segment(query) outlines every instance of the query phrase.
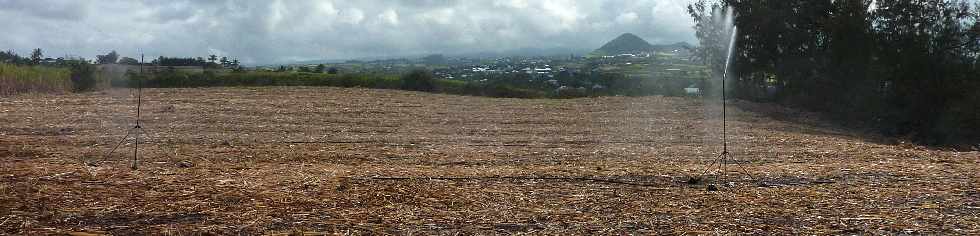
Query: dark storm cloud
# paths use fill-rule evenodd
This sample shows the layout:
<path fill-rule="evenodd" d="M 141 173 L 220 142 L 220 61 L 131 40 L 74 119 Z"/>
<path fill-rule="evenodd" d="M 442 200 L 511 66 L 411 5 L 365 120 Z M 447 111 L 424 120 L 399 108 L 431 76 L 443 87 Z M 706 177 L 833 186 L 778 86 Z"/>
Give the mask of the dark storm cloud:
<path fill-rule="evenodd" d="M 374 0 L 345 1 L 333 0 L 311 1 L 307 0 L 245 1 L 218 0 L 184 1 L 146 0 L 142 1 L 0 0 L 0 18 L 13 20 L 0 21 L 5 34 L 0 34 L 0 49 L 13 49 L 24 54 L 32 48 L 41 47 L 51 56 L 72 55 L 91 57 L 114 49 L 125 55 L 136 55 L 141 48 L 149 55 L 196 56 L 215 54 L 239 58 L 244 62 L 261 63 L 330 58 L 376 57 L 441 53 L 447 54 L 502 51 L 523 48 L 594 48 L 622 33 L 632 32 L 654 43 L 694 42 L 690 20 L 684 13 L 684 0 L 599 1 L 545 0 L 434 0 L 400 1 Z"/>

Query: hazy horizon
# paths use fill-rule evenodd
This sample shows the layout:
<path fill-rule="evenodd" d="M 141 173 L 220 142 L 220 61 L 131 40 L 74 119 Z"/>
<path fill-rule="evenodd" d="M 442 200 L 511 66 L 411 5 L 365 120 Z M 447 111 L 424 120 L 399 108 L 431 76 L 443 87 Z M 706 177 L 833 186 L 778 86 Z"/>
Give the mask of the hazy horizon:
<path fill-rule="evenodd" d="M 0 37 L 0 50 L 12 50 L 25 56 L 34 48 L 42 48 L 46 56 L 55 57 L 73 55 L 89 58 L 115 50 L 124 56 L 135 56 L 141 48 L 148 56 L 196 57 L 211 54 L 236 58 L 247 64 L 280 63 L 310 60 L 336 60 L 366 58 L 386 58 L 430 54 L 459 54 L 510 51 L 525 48 L 550 49 L 558 48 L 580 50 L 594 49 L 623 33 L 633 33 L 655 44 L 683 42 L 696 43 L 692 28 L 693 21 L 685 13 L 686 1 L 656 0 L 631 1 L 511 0 L 461 1 L 404 1 L 391 3 L 379 0 L 357 1 L 173 1 L 112 1 L 0 0 L 0 16 L 7 20 L 0 24 L 8 32 Z"/>

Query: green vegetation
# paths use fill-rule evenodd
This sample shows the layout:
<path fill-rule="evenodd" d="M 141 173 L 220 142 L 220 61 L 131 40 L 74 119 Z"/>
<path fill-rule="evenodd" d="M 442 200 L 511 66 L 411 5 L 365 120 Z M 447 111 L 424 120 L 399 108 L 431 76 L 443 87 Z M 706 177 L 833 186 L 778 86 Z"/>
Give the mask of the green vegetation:
<path fill-rule="evenodd" d="M 433 91 L 435 87 L 433 76 L 429 71 L 422 69 L 417 69 L 408 73 L 402 77 L 401 82 L 401 88 L 406 90 L 421 91 Z"/>
<path fill-rule="evenodd" d="M 926 1 L 877 1 L 874 8 L 870 0 L 800 1 L 722 0 L 718 2 L 700 0 L 688 8 L 696 23 L 696 31 L 702 45 L 694 51 L 704 62 L 713 65 L 714 73 L 721 73 L 727 41 L 718 28 L 717 15 L 722 13 L 711 10 L 727 6 L 734 8 L 739 35 L 736 47 L 734 94 L 743 99 L 776 101 L 825 113 L 851 124 L 862 123 L 876 128 L 886 135 L 908 137 L 927 144 L 974 144 L 980 141 L 980 76 L 980 11 L 968 2 L 952 0 Z"/>
<path fill-rule="evenodd" d="M 96 68 L 92 65 L 85 62 L 78 62 L 70 64 L 70 77 L 72 84 L 72 92 L 84 92 L 93 91 L 97 88 L 99 81 L 96 75 Z"/>
<path fill-rule="evenodd" d="M 388 89 L 398 89 L 401 85 L 399 78 L 391 76 L 359 75 L 350 74 L 344 75 L 333 75 L 329 74 L 300 72 L 296 73 L 264 72 L 243 72 L 221 73 L 206 72 L 202 73 L 186 72 L 174 70 L 166 70 L 148 76 L 142 82 L 144 87 L 170 88 L 197 87 L 224 87 L 247 86 L 323 86 L 346 87 L 362 87 Z M 138 74 L 130 73 L 129 81 L 113 81 L 113 86 L 136 86 L 139 78 Z"/>
<path fill-rule="evenodd" d="M 0 97 L 24 93 L 63 93 L 72 91 L 72 84 L 70 80 L 71 71 L 64 68 L 57 68 L 34 66 L 23 66 L 0 63 Z"/>
<path fill-rule="evenodd" d="M 397 89 L 465 95 L 503 97 L 528 98 L 541 98 L 546 97 L 547 93 L 530 89 L 500 84 L 490 84 L 438 79 L 434 79 L 429 71 L 421 70 L 416 70 L 403 76 L 370 74 L 339 74 L 296 72 L 262 72 L 204 73 L 182 72 L 175 69 L 147 75 L 142 82 L 144 87 L 171 88 L 196 87 L 272 86 L 319 86 L 342 87 L 357 87 L 383 89 Z M 119 80 L 113 81 L 113 86 L 135 87 L 142 77 L 135 73 L 130 73 L 126 80 Z"/>
<path fill-rule="evenodd" d="M 109 76 L 108 74 L 99 73 L 96 67 L 84 59 L 76 58 L 72 59 L 60 58 L 55 59 L 49 58 L 43 58 L 42 49 L 33 49 L 30 58 L 22 57 L 11 51 L 0 52 L 0 96 L 8 96 L 23 93 L 57 93 L 93 91 L 105 86 Z M 114 60 L 118 55 L 113 52 L 105 56 L 99 56 L 104 61 Z"/>
<path fill-rule="evenodd" d="M 116 63 L 119 59 L 119 54 L 115 51 L 111 51 L 111 52 L 105 55 L 97 55 L 96 58 L 96 63 L 99 64 L 109 64 Z"/>
<path fill-rule="evenodd" d="M 496 74 L 479 74 L 463 80 L 438 79 L 427 69 L 413 69 L 403 73 L 343 73 L 335 74 L 305 70 L 292 71 L 283 67 L 276 71 L 196 72 L 171 69 L 149 73 L 143 81 L 143 86 L 167 88 L 186 87 L 257 86 L 313 86 L 356 87 L 386 89 L 395 89 L 475 96 L 518 98 L 572 98 L 598 96 L 643 96 L 652 95 L 685 96 L 684 88 L 694 85 L 700 88 L 706 88 L 704 67 L 692 65 L 661 65 L 645 64 L 621 66 L 611 65 L 605 70 L 579 73 L 563 72 L 555 74 L 554 78 L 522 73 Z M 113 81 L 113 86 L 135 86 L 139 77 L 131 72 L 127 79 Z M 668 71 L 664 68 L 680 68 L 693 72 Z"/>

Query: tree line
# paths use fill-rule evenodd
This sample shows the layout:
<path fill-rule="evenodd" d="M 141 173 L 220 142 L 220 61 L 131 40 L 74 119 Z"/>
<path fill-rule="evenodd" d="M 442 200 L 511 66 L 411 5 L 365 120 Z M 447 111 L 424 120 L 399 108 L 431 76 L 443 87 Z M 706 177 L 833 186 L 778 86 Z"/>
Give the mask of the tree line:
<path fill-rule="evenodd" d="M 83 58 L 67 58 L 63 57 L 55 58 L 45 58 L 42 49 L 35 48 L 29 57 L 23 57 L 11 51 L 0 52 L 0 66 L 4 66 L 4 70 L 0 70 L 0 84 L 4 84 L 3 93 L 9 95 L 24 92 L 37 92 L 35 88 L 42 87 L 70 87 L 71 92 L 83 92 L 95 90 L 98 85 L 95 67 Z M 64 82 L 70 82 L 70 86 L 53 86 Z M 67 68 L 68 73 L 57 73 Z"/>
<path fill-rule="evenodd" d="M 61 81 L 69 81 L 72 92 L 80 92 L 91 91 L 99 89 L 100 83 L 113 84 L 105 79 L 101 79 L 96 64 L 113 64 L 138 65 L 142 62 L 134 58 L 122 56 L 114 50 L 102 55 L 96 55 L 95 60 L 91 61 L 81 57 L 71 57 L 67 56 L 55 58 L 45 57 L 44 52 L 40 47 L 32 50 L 30 56 L 22 56 L 10 50 L 6 51 L 0 51 L 0 64 L 6 65 L 4 70 L 0 70 L 0 84 L 6 86 L 4 94 L 14 94 L 20 92 L 30 92 L 33 88 L 46 86 L 48 84 L 57 84 Z M 205 68 L 228 68 L 238 71 L 242 70 L 238 59 L 231 59 L 210 54 L 206 59 L 202 57 L 192 58 L 168 57 L 161 56 L 153 60 L 148 64 L 167 67 L 186 66 L 199 66 Z M 60 70 L 66 70 L 70 73 L 53 73 Z M 41 77 L 51 77 L 44 80 L 35 79 Z"/>
<path fill-rule="evenodd" d="M 204 57 L 195 57 L 197 58 L 189 57 L 185 58 L 177 57 L 167 57 L 161 56 L 149 62 L 154 65 L 165 66 L 199 66 L 209 68 L 240 68 L 240 63 L 238 59 L 230 59 L 227 57 L 223 56 L 219 58 L 217 55 L 209 55 L 206 60 Z"/>
<path fill-rule="evenodd" d="M 719 40 L 719 22 L 726 6 L 732 8 L 738 32 L 733 65 L 733 94 L 742 99 L 775 101 L 825 113 L 841 121 L 874 127 L 883 134 L 910 138 L 928 144 L 974 144 L 980 141 L 980 29 L 980 3 L 954 0 L 912 0 L 890 1 L 854 0 L 791 1 L 775 0 L 698 0 L 687 7 L 696 24 L 695 29 L 702 43 L 695 51 L 696 55 L 719 72 L 721 58 L 728 40 Z"/>
<path fill-rule="evenodd" d="M 136 65 L 140 65 L 140 60 L 134 58 L 121 56 L 114 50 L 104 55 L 96 55 L 95 61 L 89 61 L 81 57 L 68 57 L 48 58 L 44 57 L 42 48 L 37 48 L 32 50 L 30 57 L 21 56 L 11 50 L 5 51 L 0 51 L 0 63 L 16 65 L 43 65 L 56 66 L 67 65 L 71 63 L 83 62 L 93 64 L 113 64 Z M 202 57 L 189 57 L 185 58 L 179 57 L 169 57 L 161 56 L 151 61 L 150 64 L 161 66 L 199 66 L 211 68 L 236 68 L 240 67 L 240 63 L 238 59 L 231 59 L 225 56 L 210 55 L 206 58 Z"/>

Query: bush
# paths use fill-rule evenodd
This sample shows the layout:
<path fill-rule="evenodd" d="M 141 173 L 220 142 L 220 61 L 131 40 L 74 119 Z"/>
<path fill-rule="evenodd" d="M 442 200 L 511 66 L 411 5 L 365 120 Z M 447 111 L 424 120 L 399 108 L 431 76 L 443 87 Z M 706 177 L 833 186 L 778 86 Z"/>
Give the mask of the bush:
<path fill-rule="evenodd" d="M 96 70 L 94 66 L 85 62 L 79 62 L 73 63 L 70 67 L 70 76 L 72 83 L 72 88 L 73 92 L 84 92 L 91 91 L 95 90 L 98 83 L 97 77 L 95 75 Z"/>
<path fill-rule="evenodd" d="M 433 81 L 436 85 L 435 91 L 442 93 L 452 94 L 463 95 L 467 94 L 467 87 L 468 83 L 464 81 L 440 79 L 437 79 Z"/>
<path fill-rule="evenodd" d="M 589 95 L 587 90 L 583 88 L 574 88 L 566 86 L 565 86 L 558 88 L 556 91 L 556 97 L 559 98 L 566 98 L 564 99 L 573 98 L 577 98 L 586 97 Z"/>
<path fill-rule="evenodd" d="M 544 93 L 539 91 L 525 88 L 519 88 L 514 86 L 508 85 L 499 84 L 489 87 L 488 95 L 493 97 L 516 98 L 524 98 L 528 99 L 533 98 L 540 98 L 545 97 Z"/>
<path fill-rule="evenodd" d="M 432 73 L 426 70 L 422 69 L 417 69 L 410 72 L 402 77 L 402 81 L 401 88 L 403 89 L 417 91 L 433 91 L 435 88 L 435 84 Z"/>

